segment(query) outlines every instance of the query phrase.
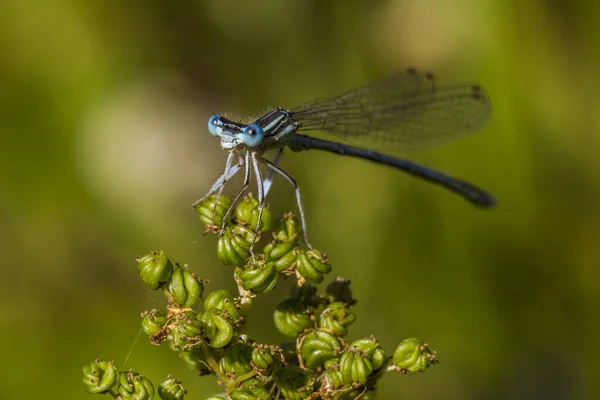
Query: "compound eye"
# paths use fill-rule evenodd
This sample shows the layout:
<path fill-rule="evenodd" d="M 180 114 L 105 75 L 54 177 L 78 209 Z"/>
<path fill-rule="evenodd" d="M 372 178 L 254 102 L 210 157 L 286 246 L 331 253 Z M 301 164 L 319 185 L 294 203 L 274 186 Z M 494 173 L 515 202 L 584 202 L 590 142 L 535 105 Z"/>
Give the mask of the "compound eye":
<path fill-rule="evenodd" d="M 215 114 L 209 118 L 208 123 L 208 129 L 211 135 L 215 136 L 219 136 L 220 127 L 222 126 L 221 115 L 219 114 Z"/>
<path fill-rule="evenodd" d="M 242 140 L 247 146 L 252 147 L 256 147 L 263 141 L 264 133 L 261 127 L 256 124 L 250 124 L 244 127 Z"/>

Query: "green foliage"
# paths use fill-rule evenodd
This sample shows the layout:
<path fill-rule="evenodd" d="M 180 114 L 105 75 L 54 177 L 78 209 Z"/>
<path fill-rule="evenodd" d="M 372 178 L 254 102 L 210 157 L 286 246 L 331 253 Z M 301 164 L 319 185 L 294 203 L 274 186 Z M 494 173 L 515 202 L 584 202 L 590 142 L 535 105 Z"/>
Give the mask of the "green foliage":
<path fill-rule="evenodd" d="M 304 399 L 338 400 L 372 396 L 384 372 L 423 372 L 435 362 L 436 353 L 429 350 L 428 346 L 414 337 L 402 341 L 391 358 L 373 336 L 347 343 L 345 339 L 357 317 L 352 309 L 355 304 L 349 280 L 337 277 L 326 287 L 326 295 L 320 295 L 317 288 L 307 282 L 321 282 L 332 268 L 326 255 L 316 250 L 304 250 L 299 242 L 300 234 L 298 221 L 292 213 L 285 214 L 262 253 L 250 253 L 258 220 L 257 202 L 249 196 L 235 206 L 234 212 L 227 214 L 232 201 L 223 196 L 211 196 L 194 207 L 203 222 L 208 223 L 207 230 L 218 234 L 222 231 L 217 248 L 218 257 L 225 265 L 233 265 L 233 277 L 238 287 L 238 295 L 222 289 L 210 292 L 203 300 L 204 282 L 187 268 L 169 259 L 162 250 L 137 258 L 140 278 L 153 290 L 163 290 L 167 303 L 165 309 L 142 312 L 142 329 L 153 345 L 168 344 L 185 364 L 199 375 L 213 375 L 231 400 Z M 82 368 L 87 392 L 98 394 L 106 393 L 126 399 L 152 399 L 155 393 L 154 384 L 135 371 L 118 371 L 111 362 L 96 361 Z M 282 278 L 291 277 L 296 280 L 289 297 L 283 300 L 273 312 L 274 325 L 279 332 L 295 340 L 277 345 L 258 343 L 243 333 L 244 320 L 239 313 L 244 303 L 245 315 L 251 315 L 251 306 L 255 296 L 268 294 Z M 158 385 L 158 396 L 164 400 L 184 399 L 186 391 L 178 380 L 170 376 Z M 271 213 L 264 208 L 259 236 L 271 223 Z M 217 221 L 225 221 L 224 230 L 213 224 L 210 215 Z M 223 237 L 229 237 L 225 247 Z M 196 310 L 202 302 L 202 310 Z"/>

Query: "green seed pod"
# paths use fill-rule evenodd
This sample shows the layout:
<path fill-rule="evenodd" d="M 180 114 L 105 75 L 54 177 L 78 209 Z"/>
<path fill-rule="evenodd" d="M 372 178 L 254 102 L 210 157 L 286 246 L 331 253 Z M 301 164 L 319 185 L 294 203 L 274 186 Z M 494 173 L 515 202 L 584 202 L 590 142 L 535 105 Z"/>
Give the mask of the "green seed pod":
<path fill-rule="evenodd" d="M 251 354 L 251 359 L 254 367 L 259 370 L 266 371 L 273 366 L 277 367 L 281 366 L 282 362 L 281 360 L 282 354 L 281 350 L 274 346 L 269 346 L 265 345 L 255 344 Z"/>
<path fill-rule="evenodd" d="M 237 220 L 250 227 L 254 231 L 256 231 L 257 227 L 260 208 L 260 205 L 257 199 L 256 199 L 250 195 L 245 197 L 235 208 L 235 216 Z M 267 205 L 264 205 L 262 213 L 260 227 L 260 232 L 268 231 L 271 227 L 272 215 Z"/>
<path fill-rule="evenodd" d="M 290 337 L 294 337 L 312 325 L 311 319 L 308 310 L 303 307 L 302 303 L 295 299 L 286 299 L 277 306 L 273 315 L 274 323 L 277 329 L 283 334 Z"/>
<path fill-rule="evenodd" d="M 137 269 L 143 282 L 152 290 L 156 290 L 159 286 L 161 284 L 168 281 L 173 271 L 173 266 L 171 262 L 167 257 L 163 250 L 159 252 L 153 252 L 147 255 L 141 257 L 137 257 L 138 264 Z"/>
<path fill-rule="evenodd" d="M 371 362 L 373 367 L 375 371 L 379 370 L 382 366 L 384 366 L 387 360 L 387 356 L 384 349 L 382 347 L 378 347 L 373 353 L 371 356 Z"/>
<path fill-rule="evenodd" d="M 354 323 L 356 319 L 356 315 L 348 310 L 345 304 L 340 302 L 335 302 L 330 304 L 323 310 L 319 316 L 318 322 L 319 328 L 328 330 L 337 336 L 342 337 L 346 336 L 348 332 L 347 327 Z"/>
<path fill-rule="evenodd" d="M 256 378 L 252 378 L 244 381 L 237 389 L 229 393 L 230 400 L 257 400 L 262 399 L 266 400 L 271 398 L 269 389 L 263 382 Z"/>
<path fill-rule="evenodd" d="M 221 227 L 223 222 L 223 218 L 227 210 L 228 210 L 232 203 L 231 199 L 226 196 L 221 194 L 217 203 L 217 195 L 212 195 L 194 207 L 194 208 L 200 219 L 205 225 Z M 212 219 L 214 214 L 214 220 Z"/>
<path fill-rule="evenodd" d="M 200 318 L 200 315 L 192 311 L 190 311 L 179 316 L 176 327 L 171 332 L 174 348 L 181 350 L 186 349 L 186 346 L 197 343 L 200 339 L 200 335 L 202 331 L 203 323 Z"/>
<path fill-rule="evenodd" d="M 326 361 L 325 360 L 324 367 L 326 369 L 335 369 L 339 368 L 339 363 L 340 359 L 338 358 L 333 358 Z"/>
<path fill-rule="evenodd" d="M 242 375 L 253 370 L 251 363 L 251 354 L 253 349 L 252 346 L 239 342 L 240 343 L 235 343 L 226 348 L 220 361 L 220 366 L 223 373 L 230 375 Z"/>
<path fill-rule="evenodd" d="M 372 335 L 371 337 L 360 339 L 353 342 L 350 346 L 350 351 L 355 349 L 363 352 L 369 357 L 374 370 L 378 370 L 382 366 L 386 360 L 386 356 L 385 351 L 379 344 L 375 338 Z"/>
<path fill-rule="evenodd" d="M 251 355 L 252 362 L 256 368 L 263 370 L 268 369 L 275 359 L 271 353 L 268 349 L 254 348 Z"/>
<path fill-rule="evenodd" d="M 209 340 L 211 348 L 221 348 L 229 344 L 233 336 L 234 328 L 232 324 L 222 311 L 217 309 L 212 309 L 201 314 L 200 318 L 204 328 L 204 332 Z"/>
<path fill-rule="evenodd" d="M 177 350 L 181 351 L 185 351 L 188 349 L 186 346 L 191 344 L 190 339 L 178 330 L 175 330 L 171 332 L 170 337 L 172 341 L 172 347 Z"/>
<path fill-rule="evenodd" d="M 150 312 L 143 314 L 142 324 L 142 328 L 145 334 L 149 336 L 153 336 L 164 328 L 164 326 L 167 322 L 167 318 L 165 312 L 161 310 L 153 310 Z"/>
<path fill-rule="evenodd" d="M 414 372 L 423 372 L 433 363 L 437 353 L 430 350 L 427 344 L 414 337 L 403 340 L 395 350 L 393 356 L 393 362 L 396 367 L 403 371 Z"/>
<path fill-rule="evenodd" d="M 123 400 L 153 400 L 155 391 L 154 387 L 150 381 L 146 378 L 133 371 L 122 372 L 119 377 L 119 382 L 118 393 Z"/>
<path fill-rule="evenodd" d="M 301 226 L 298 220 L 295 216 L 293 212 L 284 215 L 282 220 L 274 235 L 275 240 L 279 242 L 291 242 L 297 244 L 298 239 L 302 233 Z"/>
<path fill-rule="evenodd" d="M 181 400 L 187 392 L 183 387 L 180 381 L 173 378 L 170 375 L 167 379 L 160 383 L 158 390 L 159 397 L 163 400 Z"/>
<path fill-rule="evenodd" d="M 188 351 L 179 351 L 178 354 L 179 357 L 189 369 L 195 372 L 199 375 L 204 375 L 208 374 L 212 371 L 208 366 L 206 359 L 201 349 L 196 347 Z"/>
<path fill-rule="evenodd" d="M 310 373 L 298 367 L 284 367 L 278 374 L 277 379 L 281 393 L 285 399 L 292 400 L 302 400 L 308 398 L 314 392 L 314 382 Z"/>
<path fill-rule="evenodd" d="M 315 369 L 318 367 L 323 367 L 326 361 L 332 359 L 337 358 L 341 349 L 341 345 L 337 337 L 326 331 L 322 330 L 316 330 L 308 333 L 302 338 L 300 349 L 301 355 L 307 368 L 311 369 Z"/>
<path fill-rule="evenodd" d="M 273 262 L 277 271 L 281 272 L 290 268 L 296 263 L 298 246 L 294 241 L 290 242 L 286 242 L 272 241 L 266 245 L 263 251 L 265 255 L 265 261 L 269 262 Z"/>
<path fill-rule="evenodd" d="M 300 250 L 297 253 L 297 262 L 296 269 L 300 274 L 300 275 L 306 279 L 316 283 L 320 283 L 324 280 L 324 275 L 330 273 L 332 268 L 326 256 L 316 250 L 310 250 L 306 251 Z"/>
<path fill-rule="evenodd" d="M 196 278 L 194 274 L 190 272 L 187 268 L 176 265 L 169 281 L 168 285 L 164 286 L 165 293 L 177 304 L 182 307 L 187 307 L 194 308 L 200 303 L 204 288 L 203 283 Z"/>
<path fill-rule="evenodd" d="M 250 290 L 256 293 L 268 293 L 276 287 L 278 281 L 279 275 L 278 271 L 274 268 L 274 263 L 269 263 L 265 264 L 265 261 L 260 260 L 255 264 L 254 269 L 236 270 L 235 274 L 242 283 L 242 287 L 246 290 Z"/>
<path fill-rule="evenodd" d="M 373 371 L 373 367 L 369 359 L 369 356 L 362 352 L 354 350 L 347 350 L 342 356 L 340 360 L 340 369 L 344 383 L 348 384 L 357 383 L 361 385 L 366 384 L 368 377 Z"/>
<path fill-rule="evenodd" d="M 321 379 L 325 390 L 330 391 L 336 390 L 340 388 L 345 384 L 343 380 L 342 375 L 339 369 L 328 369 L 322 374 Z"/>
<path fill-rule="evenodd" d="M 218 315 L 214 315 L 213 318 L 216 330 L 216 334 L 213 335 L 210 342 L 211 347 L 216 348 L 221 348 L 225 346 L 231 342 L 233 336 L 234 330 L 233 326 L 228 319 L 221 317 Z"/>
<path fill-rule="evenodd" d="M 326 292 L 330 302 L 341 302 L 345 304 L 352 305 L 356 303 L 356 301 L 352 296 L 352 292 L 350 288 L 350 280 L 338 277 L 327 286 Z"/>
<path fill-rule="evenodd" d="M 188 337 L 195 337 L 200 335 L 202 328 L 202 323 L 200 319 L 200 316 L 197 312 L 189 311 L 184 313 L 178 321 L 176 329 L 184 335 Z"/>
<path fill-rule="evenodd" d="M 114 367 L 114 361 L 103 361 L 97 360 L 83 367 L 83 381 L 86 391 L 93 394 L 99 394 L 106 393 L 118 385 L 119 374 L 118 370 Z"/>
<path fill-rule="evenodd" d="M 240 225 L 233 225 L 226 228 L 223 235 L 219 236 L 217 244 L 217 254 L 219 259 L 224 265 L 243 266 L 250 255 L 250 248 L 254 235 L 254 231 L 248 227 Z"/>
<path fill-rule="evenodd" d="M 233 294 L 227 290 L 218 290 L 210 293 L 207 297 L 204 302 L 204 307 L 205 311 L 216 309 L 220 310 L 229 315 L 233 320 L 237 320 L 239 315 L 239 311 L 235 303 Z"/>

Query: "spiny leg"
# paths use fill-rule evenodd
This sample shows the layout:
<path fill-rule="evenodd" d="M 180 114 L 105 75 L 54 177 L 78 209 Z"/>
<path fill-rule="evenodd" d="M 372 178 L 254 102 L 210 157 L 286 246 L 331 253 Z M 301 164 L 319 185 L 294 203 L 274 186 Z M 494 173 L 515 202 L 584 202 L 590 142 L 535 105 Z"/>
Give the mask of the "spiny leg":
<path fill-rule="evenodd" d="M 272 184 L 274 174 L 274 170 L 270 170 L 267 176 L 268 177 L 264 180 L 264 184 L 265 199 L 266 197 Z M 283 152 L 284 148 L 283 147 L 279 149 L 278 149 L 276 154 L 272 161 L 271 161 L 274 165 L 278 165 L 281 156 Z"/>
<path fill-rule="evenodd" d="M 255 172 L 255 176 L 257 183 L 259 210 L 257 224 L 255 232 L 250 247 L 251 254 L 253 247 L 260 232 L 260 228 L 261 222 L 264 206 L 265 201 L 264 184 L 263 180 L 262 175 L 258 161 L 260 156 L 257 155 L 257 153 L 252 153 L 252 164 Z"/>
<path fill-rule="evenodd" d="M 297 205 L 301 222 L 303 233 L 303 238 L 306 245 L 310 250 L 312 247 L 308 241 L 305 218 L 301 200 L 301 196 L 299 187 L 296 182 L 295 179 L 282 169 L 273 163 L 268 160 L 264 159 L 263 160 L 268 167 L 279 174 L 288 181 L 289 184 L 294 188 L 296 197 Z"/>
<path fill-rule="evenodd" d="M 197 200 L 193 203 L 193 207 L 195 207 L 207 198 L 218 189 L 224 186 L 226 182 L 234 176 L 239 170 L 241 166 L 241 161 L 231 169 L 231 165 L 234 154 L 230 153 L 227 159 L 225 169 L 223 173 L 214 183 L 209 190 L 204 196 Z"/>
<path fill-rule="evenodd" d="M 223 182 L 219 187 L 219 188 L 215 202 L 215 205 L 213 211 L 212 220 L 214 221 L 216 216 L 217 208 L 221 196 L 227 182 L 230 179 L 237 173 L 243 164 L 244 163 L 244 159 L 238 154 L 238 164 L 237 164 L 230 170 L 235 170 L 233 174 L 232 174 L 228 177 L 226 176 Z M 229 160 L 233 157 L 228 157 L 228 162 L 231 163 Z"/>
<path fill-rule="evenodd" d="M 222 235 L 225 229 L 228 218 L 234 208 L 239 201 L 242 196 L 246 191 L 248 189 L 251 175 L 250 157 L 250 153 L 247 151 L 244 158 L 245 170 L 245 174 L 244 179 L 243 186 L 241 190 L 235 198 L 230 206 L 224 215 L 221 229 L 218 235 Z"/>

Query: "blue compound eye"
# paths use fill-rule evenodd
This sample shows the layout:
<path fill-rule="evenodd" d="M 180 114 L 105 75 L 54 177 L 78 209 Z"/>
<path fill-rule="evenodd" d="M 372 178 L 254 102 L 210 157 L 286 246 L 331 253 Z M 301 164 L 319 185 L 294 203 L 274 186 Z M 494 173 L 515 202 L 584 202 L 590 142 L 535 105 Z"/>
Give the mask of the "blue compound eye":
<path fill-rule="evenodd" d="M 215 114 L 209 118 L 208 123 L 208 129 L 211 135 L 215 136 L 219 136 L 219 132 L 217 132 L 218 128 L 222 125 L 221 119 L 221 115 L 219 114 Z"/>
<path fill-rule="evenodd" d="M 243 133 L 242 140 L 247 146 L 254 147 L 258 146 L 262 142 L 264 135 L 264 133 L 261 127 L 255 124 L 249 124 L 244 128 Z"/>

